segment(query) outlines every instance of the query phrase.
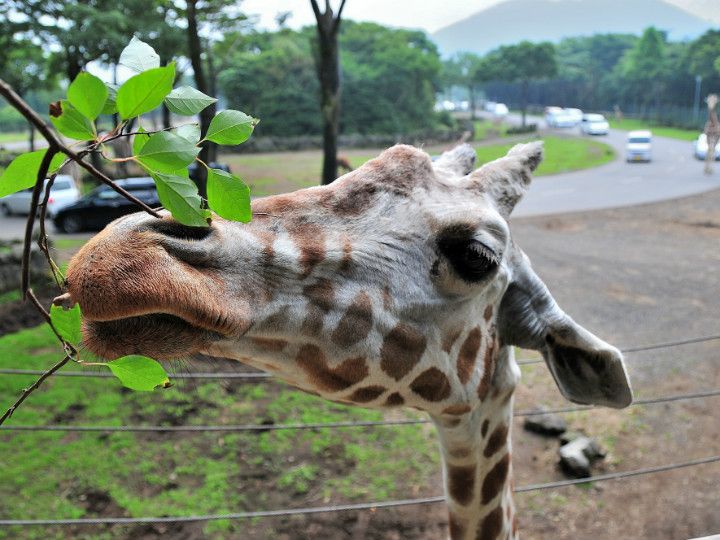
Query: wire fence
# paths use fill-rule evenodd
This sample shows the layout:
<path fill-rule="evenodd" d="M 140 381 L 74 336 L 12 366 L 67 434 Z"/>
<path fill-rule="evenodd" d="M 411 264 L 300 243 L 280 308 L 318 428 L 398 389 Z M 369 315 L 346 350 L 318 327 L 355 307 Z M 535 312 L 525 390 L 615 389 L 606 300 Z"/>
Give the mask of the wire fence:
<path fill-rule="evenodd" d="M 173 374 L 171 378 L 181 380 L 204 379 L 212 380 L 217 379 L 261 381 L 274 380 L 271 374 L 262 372 L 190 372 Z M 706 336 L 627 348 L 619 349 L 624 353 L 633 353 L 713 341 L 720 340 L 720 335 Z M 114 378 L 113 374 L 103 371 L 72 371 L 66 370 L 57 372 L 52 376 L 99 378 Z M 41 375 L 46 372 L 42 370 L 12 369 L 0 369 L 0 375 Z M 520 365 L 529 365 L 543 363 L 544 359 L 521 359 L 516 362 Z"/>
<path fill-rule="evenodd" d="M 437 504 L 445 501 L 445 495 L 420 498 L 313 507 L 185 516 L 76 518 L 72 519 L 0 519 L 0 526 L 25 526 L 110 525 L 159 523 L 203 522 L 221 520 L 235 520 L 352 511 L 372 510 L 417 505 Z M 0 425 L 0 431 L 130 432 L 258 432 L 282 430 L 329 429 L 405 426 L 431 423 L 428 419 L 407 419 L 320 423 L 217 425 L 154 426 L 130 426 L 14 425 Z M 586 478 L 572 479 L 521 486 L 513 490 L 517 493 L 554 489 L 591 482 L 618 480 L 720 462 L 720 454 L 687 461 L 598 475 Z M 643 406 L 720 396 L 720 388 L 693 392 L 635 400 L 631 406 Z M 271 377 L 263 373 L 187 373 L 175 375 L 175 378 L 196 379 L 229 379 L 262 380 Z M 717 340 L 720 336 L 706 336 L 691 339 L 627 348 L 622 351 L 627 353 L 659 349 Z M 515 411 L 514 417 L 526 417 L 547 414 L 560 414 L 591 410 L 597 408 L 592 406 L 568 406 L 559 408 Z M 99 372 L 77 372 L 65 371 L 58 375 L 81 377 L 107 377 L 111 374 Z M 11 375 L 39 375 L 44 371 L 3 369 L 0 374 Z M 539 363 L 543 360 L 520 360 L 521 364 Z"/>
<path fill-rule="evenodd" d="M 432 496 L 432 497 L 328 506 L 273 510 L 185 516 L 136 517 L 77 518 L 73 519 L 34 519 L 0 520 L 0 526 L 24 526 L 126 524 L 196 522 L 274 517 L 353 511 L 372 510 L 405 506 L 435 504 L 445 502 L 445 496 Z M 557 489 L 574 485 L 622 479 L 720 462 L 720 454 L 683 462 L 649 467 L 634 470 L 609 473 L 586 478 L 572 479 L 521 486 L 514 489 L 515 494 L 542 490 Z"/>
<path fill-rule="evenodd" d="M 424 424 L 432 423 L 427 419 L 395 419 L 391 420 L 282 424 L 203 425 L 192 425 L 174 426 L 152 425 L 85 426 L 73 425 L 0 425 L 0 431 L 49 431 L 72 432 L 194 432 L 198 433 L 207 432 L 259 432 L 283 430 L 363 428 L 368 427 L 387 427 Z M 704 391 L 652 398 L 635 400 L 630 406 L 640 406 L 720 396 L 720 389 L 713 389 Z M 593 406 L 570 406 L 558 408 L 548 409 L 523 410 L 512 413 L 514 417 L 524 417 L 577 412 L 592 410 L 599 407 Z"/>

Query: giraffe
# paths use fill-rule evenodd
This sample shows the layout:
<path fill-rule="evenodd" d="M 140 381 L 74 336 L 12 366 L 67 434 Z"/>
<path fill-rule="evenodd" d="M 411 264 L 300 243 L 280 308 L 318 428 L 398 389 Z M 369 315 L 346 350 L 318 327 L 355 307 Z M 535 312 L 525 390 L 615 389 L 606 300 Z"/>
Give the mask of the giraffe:
<path fill-rule="evenodd" d="M 514 390 L 521 375 L 512 350 L 515 345 L 541 352 L 562 394 L 571 401 L 620 408 L 629 405 L 633 396 L 620 352 L 577 324 L 561 310 L 520 249 L 512 240 L 507 219 L 529 185 L 532 172 L 542 160 L 542 142 L 517 145 L 504 157 L 473 170 L 475 151 L 463 144 L 433 161 L 423 150 L 399 144 L 331 184 L 253 201 L 254 221 L 244 224 L 215 218 L 209 228 L 186 228 L 170 218 L 135 214 L 118 219 L 90 241 L 73 258 L 67 271 L 68 297 L 82 305 L 86 348 L 108 359 L 135 352 L 167 360 L 197 353 L 238 360 L 266 371 L 299 388 L 333 401 L 379 409 L 411 407 L 428 412 L 439 434 L 451 539 L 517 539 L 517 529 L 512 498 L 510 431 Z"/>
<path fill-rule="evenodd" d="M 704 132 L 706 136 L 707 148 L 704 171 L 708 175 L 713 174 L 712 164 L 715 159 L 715 149 L 720 139 L 720 122 L 718 118 L 717 111 L 718 98 L 717 94 L 709 94 L 706 100 L 708 108 L 708 119 L 704 128 Z"/>

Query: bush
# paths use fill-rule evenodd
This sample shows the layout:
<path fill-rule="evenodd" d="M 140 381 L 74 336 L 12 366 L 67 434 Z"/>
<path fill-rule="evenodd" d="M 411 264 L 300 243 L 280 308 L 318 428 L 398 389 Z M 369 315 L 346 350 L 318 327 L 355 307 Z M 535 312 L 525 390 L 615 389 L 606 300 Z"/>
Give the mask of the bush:
<path fill-rule="evenodd" d="M 515 126 L 509 127 L 506 131 L 506 135 L 513 135 L 520 134 L 533 133 L 537 132 L 538 124 L 529 124 L 525 126 Z"/>

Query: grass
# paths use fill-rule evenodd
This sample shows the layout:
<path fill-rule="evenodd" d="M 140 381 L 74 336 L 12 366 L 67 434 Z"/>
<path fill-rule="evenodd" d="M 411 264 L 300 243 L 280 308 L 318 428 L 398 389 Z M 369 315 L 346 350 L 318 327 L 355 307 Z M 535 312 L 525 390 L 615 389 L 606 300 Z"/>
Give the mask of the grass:
<path fill-rule="evenodd" d="M 0 144 L 5 143 L 24 141 L 28 138 L 28 132 L 0 132 Z"/>
<path fill-rule="evenodd" d="M 10 290 L 0 294 L 0 304 L 3 304 L 17 301 L 21 299 L 22 295 L 19 289 L 13 289 L 15 290 Z"/>
<path fill-rule="evenodd" d="M 390 429 L 273 431 L 261 433 L 201 433 L 191 434 L 15 432 L 0 432 L 0 518 L 80 517 L 98 515 L 88 509 L 87 497 L 99 492 L 114 502 L 105 515 L 142 516 L 232 512 L 347 501 L 404 498 L 409 493 L 435 493 L 439 464 L 432 429 L 428 426 L 405 426 Z M 276 383 L 222 385 L 217 382 L 176 381 L 172 389 L 147 393 L 126 391 L 113 379 L 55 378 L 48 380 L 15 414 L 9 424 L 76 424 L 80 425 L 165 424 L 217 424 L 315 422 L 382 419 L 380 412 L 334 404 Z M 45 369 L 57 360 L 61 353 L 49 328 L 43 326 L 0 337 L 0 368 Z M 213 539 L 245 537 L 248 527 L 273 527 L 271 519 L 256 523 L 215 521 L 204 526 L 204 534 Z M 0 528 L 0 538 L 61 538 L 67 531 L 59 528 Z M 34 377 L 0 377 L 0 405 L 7 406 Z M 128 537 L 128 531 L 117 528 L 83 528 L 83 538 L 91 539 Z M 261 529 L 255 537 L 276 537 L 272 529 Z"/>
<path fill-rule="evenodd" d="M 556 174 L 594 167 L 610 162 L 615 158 L 615 152 L 609 145 L 596 141 L 579 138 L 566 138 L 554 136 L 547 136 L 543 138 L 545 149 L 545 158 L 534 174 L 538 176 Z M 504 156 L 515 143 L 507 143 L 484 146 L 480 146 L 476 148 L 479 163 L 485 163 Z"/>
<path fill-rule="evenodd" d="M 699 131 L 658 125 L 650 121 L 635 119 L 627 119 L 619 120 L 610 118 L 609 121 L 611 128 L 629 131 L 634 130 L 644 130 L 648 129 L 652 131 L 653 135 L 672 138 L 687 141 L 693 141 L 697 139 Z"/>
<path fill-rule="evenodd" d="M 252 154 L 230 154 L 222 156 L 221 160 L 229 164 L 233 172 L 240 175 L 249 186 L 253 196 L 266 196 L 318 185 L 321 171 L 322 155 L 320 149 L 307 151 Z M 539 169 L 538 174 L 543 175 L 565 172 L 597 166 L 611 161 L 615 156 L 611 147 L 602 143 L 579 138 L 549 136 L 544 138 L 546 146 L 546 159 Z M 355 168 L 380 154 L 382 149 L 352 149 L 339 152 Z M 480 164 L 504 155 L 514 143 L 478 146 L 477 151 Z M 479 122 L 483 127 L 479 133 L 483 136 L 491 136 L 490 130 L 498 127 L 499 131 L 492 133 L 493 137 L 504 136 L 506 126 L 495 126 L 489 122 Z M 440 154 L 445 147 L 436 146 L 424 148 L 432 155 Z"/>
<path fill-rule="evenodd" d="M 474 137 L 475 141 L 482 141 L 506 136 L 508 125 L 502 122 L 496 123 L 486 120 L 478 120 L 474 122 L 474 131 L 475 129 Z"/>

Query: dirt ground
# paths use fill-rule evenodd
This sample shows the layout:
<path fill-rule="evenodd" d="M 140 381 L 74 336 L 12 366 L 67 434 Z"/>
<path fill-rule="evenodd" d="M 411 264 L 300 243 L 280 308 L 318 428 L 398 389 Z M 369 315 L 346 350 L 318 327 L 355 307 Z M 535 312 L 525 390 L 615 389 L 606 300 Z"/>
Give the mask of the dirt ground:
<path fill-rule="evenodd" d="M 671 202 L 614 210 L 512 221 L 515 240 L 523 247 L 562 308 L 581 324 L 621 348 L 720 333 L 720 191 Z M 682 540 L 720 533 L 720 463 L 623 480 L 516 495 L 522 538 L 547 540 L 612 539 Z M 621 411 L 597 410 L 566 415 L 570 427 L 598 438 L 610 454 L 594 468 L 596 473 L 629 470 L 720 454 L 720 426 L 716 413 L 720 397 L 625 409 Z M 439 539 L 447 536 L 447 521 L 442 504 L 248 521 L 237 538 L 252 539 L 276 538 L 282 540 L 313 538 L 361 540 Z M 652 397 L 720 388 L 720 341 L 628 354 L 626 358 L 636 397 Z M 558 441 L 525 432 L 517 420 L 513 433 L 515 479 L 518 486 L 564 478 L 556 466 Z M 523 382 L 517 393 L 516 409 L 565 405 L 543 364 L 523 367 Z M 109 536 L 139 539 L 163 538 L 177 540 L 207 538 L 201 524 L 169 525 L 114 528 Z M 274 493 L 272 509 L 316 505 L 268 483 L 261 469 L 244 471 L 243 485 Z M 123 515 L 119 508 L 102 493 L 84 495 L 90 515 Z M 443 489 L 439 470 L 406 497 L 438 495 Z M 70 537 L 82 538 L 87 529 L 73 529 Z"/>

